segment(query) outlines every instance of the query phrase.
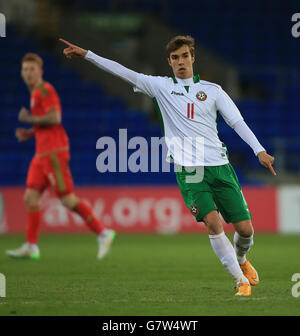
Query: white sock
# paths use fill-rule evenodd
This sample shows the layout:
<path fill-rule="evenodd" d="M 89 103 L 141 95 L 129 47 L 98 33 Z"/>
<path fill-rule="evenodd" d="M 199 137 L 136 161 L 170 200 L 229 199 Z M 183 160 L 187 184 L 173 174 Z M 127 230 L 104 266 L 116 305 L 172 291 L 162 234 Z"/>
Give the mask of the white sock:
<path fill-rule="evenodd" d="M 34 253 L 39 253 L 39 249 L 37 244 L 29 244 L 29 245 L 31 249 Z"/>
<path fill-rule="evenodd" d="M 98 235 L 98 242 L 100 239 L 100 241 L 108 236 L 106 235 L 109 235 L 110 231 L 109 229 L 105 229 L 101 232 L 102 233 Z"/>
<path fill-rule="evenodd" d="M 237 232 L 235 232 L 234 237 L 234 247 L 239 264 L 242 264 L 246 259 L 246 255 L 249 250 L 254 243 L 253 239 L 253 235 L 252 235 L 249 237 L 244 237 L 240 236 Z"/>
<path fill-rule="evenodd" d="M 238 281 L 247 279 L 244 276 L 238 263 L 235 251 L 230 241 L 227 237 L 224 232 L 217 235 L 209 235 L 210 241 L 213 249 L 215 253 L 218 257 L 223 265 L 233 278 Z"/>

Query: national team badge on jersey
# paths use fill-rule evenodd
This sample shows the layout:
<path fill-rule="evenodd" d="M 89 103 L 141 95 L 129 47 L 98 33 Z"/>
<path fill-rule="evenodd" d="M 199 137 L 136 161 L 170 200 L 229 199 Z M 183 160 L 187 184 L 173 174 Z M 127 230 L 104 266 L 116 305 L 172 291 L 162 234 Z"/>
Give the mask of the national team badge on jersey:
<path fill-rule="evenodd" d="M 207 96 L 205 92 L 201 91 L 200 91 L 196 94 L 196 98 L 200 101 L 205 101 L 207 98 Z"/>
<path fill-rule="evenodd" d="M 196 204 L 192 204 L 189 208 L 192 214 L 195 216 L 199 213 L 199 209 Z"/>

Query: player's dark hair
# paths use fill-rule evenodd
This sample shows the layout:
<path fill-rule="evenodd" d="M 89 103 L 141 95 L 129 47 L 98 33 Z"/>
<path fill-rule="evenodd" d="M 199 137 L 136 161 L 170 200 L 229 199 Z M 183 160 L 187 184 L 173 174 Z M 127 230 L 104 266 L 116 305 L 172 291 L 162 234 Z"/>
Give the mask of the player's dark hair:
<path fill-rule="evenodd" d="M 38 55 L 34 53 L 29 53 L 25 54 L 23 58 L 22 59 L 21 65 L 22 64 L 25 62 L 35 62 L 41 67 L 39 68 L 43 68 L 43 62 L 42 58 Z"/>
<path fill-rule="evenodd" d="M 195 53 L 195 41 L 193 37 L 189 35 L 183 36 L 184 35 L 179 35 L 177 36 L 176 36 L 169 41 L 166 47 L 167 56 L 169 59 L 171 53 L 180 48 L 184 45 L 186 45 L 189 47 L 192 57 L 194 57 Z"/>

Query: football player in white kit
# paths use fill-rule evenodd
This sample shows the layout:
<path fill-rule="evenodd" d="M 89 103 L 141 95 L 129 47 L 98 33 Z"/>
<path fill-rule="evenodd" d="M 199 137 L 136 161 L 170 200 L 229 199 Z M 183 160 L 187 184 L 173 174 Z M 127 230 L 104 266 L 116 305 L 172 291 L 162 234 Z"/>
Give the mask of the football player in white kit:
<path fill-rule="evenodd" d="M 194 75 L 193 64 L 195 60 L 194 47 L 194 39 L 190 36 L 175 36 L 166 46 L 167 60 L 173 71 L 173 77 L 150 76 L 135 72 L 114 61 L 106 59 L 60 38 L 67 46 L 64 50 L 66 58 L 80 57 L 85 59 L 103 70 L 121 78 L 131 84 L 136 92 L 142 92 L 152 98 L 160 118 L 163 132 L 168 148 L 168 160 L 181 168 L 176 170 L 176 178 L 186 205 L 197 220 L 205 223 L 212 248 L 223 265 L 236 282 L 237 296 L 251 296 L 251 286 L 259 285 L 259 278 L 256 270 L 247 259 L 246 255 L 253 243 L 254 232 L 251 220 L 251 215 L 234 170 L 228 160 L 228 155 L 226 147 L 218 138 L 217 125 L 217 117 L 219 113 L 224 119 L 253 150 L 259 161 L 262 165 L 270 169 L 272 174 L 276 175 L 272 165 L 275 159 L 267 153 L 243 119 L 238 109 L 231 99 L 219 85 L 200 79 L 199 75 Z M 219 212 L 227 223 L 232 223 L 235 230 L 233 246 L 224 232 Z M 202 178 L 198 181 L 187 182 L 187 178 L 197 175 L 197 168 L 202 167 Z M 195 141 L 202 144 L 200 152 L 195 155 Z"/>

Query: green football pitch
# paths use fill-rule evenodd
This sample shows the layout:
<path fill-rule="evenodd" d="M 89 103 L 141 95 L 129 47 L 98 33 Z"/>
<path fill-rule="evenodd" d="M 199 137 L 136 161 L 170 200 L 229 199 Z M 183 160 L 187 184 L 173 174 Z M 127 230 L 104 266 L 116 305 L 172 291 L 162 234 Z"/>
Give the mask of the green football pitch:
<path fill-rule="evenodd" d="M 261 283 L 252 289 L 252 297 L 235 297 L 234 283 L 212 251 L 208 237 L 204 234 L 182 235 L 118 235 L 110 252 L 101 262 L 96 259 L 97 247 L 95 236 L 85 235 L 42 235 L 40 238 L 41 260 L 31 260 L 11 259 L 4 254 L 4 250 L 18 247 L 23 241 L 23 236 L 0 236 L 0 272 L 6 276 L 6 297 L 0 297 L 0 315 L 96 315 L 100 316 L 173 315 L 181 316 L 188 315 L 198 316 L 209 315 L 300 315 L 300 297 L 292 296 L 292 288 L 296 283 L 291 280 L 293 273 L 300 273 L 300 235 L 270 235 L 256 234 L 254 246 L 249 254 L 249 258 L 259 272 Z"/>

